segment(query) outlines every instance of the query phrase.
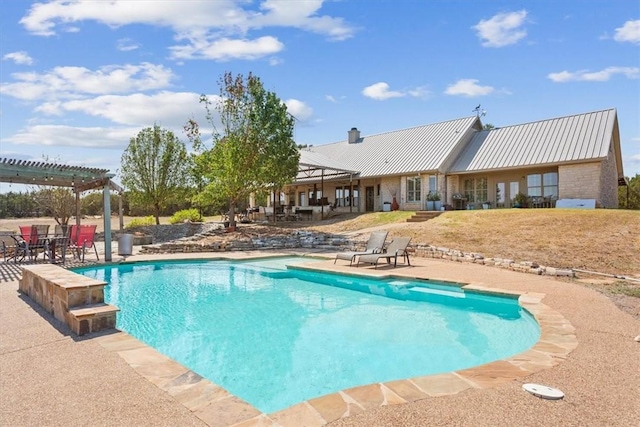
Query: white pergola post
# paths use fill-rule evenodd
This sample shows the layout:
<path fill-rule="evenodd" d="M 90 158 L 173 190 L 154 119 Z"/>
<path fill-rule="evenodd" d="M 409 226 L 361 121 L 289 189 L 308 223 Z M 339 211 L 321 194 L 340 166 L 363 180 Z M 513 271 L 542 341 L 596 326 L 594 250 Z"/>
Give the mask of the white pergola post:
<path fill-rule="evenodd" d="M 105 261 L 108 262 L 112 261 L 111 221 L 111 217 L 110 196 L 109 184 L 107 183 L 103 188 L 103 207 L 104 229 L 104 241 Z"/>

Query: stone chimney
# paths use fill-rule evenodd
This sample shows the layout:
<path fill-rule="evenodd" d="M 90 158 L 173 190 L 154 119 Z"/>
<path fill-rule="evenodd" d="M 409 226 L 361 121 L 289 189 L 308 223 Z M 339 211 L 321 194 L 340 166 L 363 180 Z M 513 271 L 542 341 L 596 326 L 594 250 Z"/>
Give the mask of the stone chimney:
<path fill-rule="evenodd" d="M 358 143 L 360 139 L 360 132 L 355 126 L 348 131 L 348 143 L 351 144 Z"/>

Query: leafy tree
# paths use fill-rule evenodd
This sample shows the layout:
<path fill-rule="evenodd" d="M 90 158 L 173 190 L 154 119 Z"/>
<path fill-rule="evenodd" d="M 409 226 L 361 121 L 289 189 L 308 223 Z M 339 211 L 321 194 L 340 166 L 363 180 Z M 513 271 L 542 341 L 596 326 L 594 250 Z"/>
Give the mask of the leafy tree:
<path fill-rule="evenodd" d="M 102 192 L 94 191 L 84 195 L 81 199 L 81 213 L 85 215 L 102 215 L 103 211 L 104 197 Z M 115 213 L 118 214 L 119 204 L 119 197 L 123 197 L 124 195 L 110 194 L 110 201 L 111 213 Z M 123 198 L 123 207 L 124 209 L 126 199 Z"/>
<path fill-rule="evenodd" d="M 0 194 L 0 218 L 14 217 L 19 218 L 29 216 L 33 213 L 36 214 L 37 207 L 32 195 L 28 192 L 9 192 L 5 194 Z"/>
<path fill-rule="evenodd" d="M 494 125 L 490 123 L 487 123 L 483 125 L 483 130 L 490 130 L 495 129 L 495 127 Z"/>
<path fill-rule="evenodd" d="M 201 101 L 205 106 L 207 113 L 207 119 L 214 127 L 212 147 L 206 147 L 200 136 L 198 124 L 191 119 L 185 128 L 198 154 L 195 162 L 197 171 L 201 174 L 203 187 L 198 198 L 214 202 L 229 201 L 230 225 L 235 226 L 235 212 L 237 207 L 245 203 L 250 194 L 268 187 L 280 187 L 292 181 L 298 170 L 299 154 L 293 138 L 294 119 L 287 111 L 286 105 L 272 92 L 265 90 L 260 79 L 250 73 L 246 79 L 240 74 L 233 76 L 229 71 L 219 80 L 220 96 L 214 104 L 206 95 L 201 96 Z M 221 126 L 216 127 L 211 109 L 212 105 L 219 114 Z"/>
<path fill-rule="evenodd" d="M 159 224 L 159 217 L 163 208 L 173 200 L 179 189 L 186 187 L 189 179 L 189 161 L 185 146 L 172 132 L 155 125 L 141 130 L 135 138 L 131 138 L 130 142 L 121 159 L 122 171 L 122 182 L 130 191 L 130 199 L 132 203 L 148 205 L 152 207 L 157 224 Z"/>
<path fill-rule="evenodd" d="M 640 209 L 640 174 L 636 174 L 635 177 L 627 178 L 629 185 L 628 190 L 629 198 L 627 204 L 627 187 L 618 187 L 619 208 L 624 209 Z"/>

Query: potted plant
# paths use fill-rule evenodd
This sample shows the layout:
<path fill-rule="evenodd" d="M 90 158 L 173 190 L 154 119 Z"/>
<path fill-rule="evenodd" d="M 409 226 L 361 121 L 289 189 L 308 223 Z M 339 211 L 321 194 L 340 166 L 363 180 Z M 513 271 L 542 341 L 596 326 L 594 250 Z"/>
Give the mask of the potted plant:
<path fill-rule="evenodd" d="M 514 207 L 519 208 L 526 208 L 527 206 L 528 200 L 528 196 L 521 192 L 517 193 L 514 199 Z"/>
<path fill-rule="evenodd" d="M 440 194 L 436 191 L 436 192 L 429 191 L 427 195 L 427 210 L 434 210 L 438 211 L 441 210 L 441 198 Z"/>

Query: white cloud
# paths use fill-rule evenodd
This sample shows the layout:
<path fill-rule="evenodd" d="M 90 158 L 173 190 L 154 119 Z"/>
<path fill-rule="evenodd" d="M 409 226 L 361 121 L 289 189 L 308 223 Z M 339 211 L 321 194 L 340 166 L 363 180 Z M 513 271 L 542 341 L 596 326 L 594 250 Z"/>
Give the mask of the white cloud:
<path fill-rule="evenodd" d="M 482 40 L 482 46 L 489 47 L 501 47 L 513 44 L 524 38 L 527 34 L 526 30 L 522 28 L 526 21 L 527 13 L 526 9 L 521 11 L 508 13 L 500 13 L 487 20 L 482 20 L 472 28 L 476 30 L 480 39 Z"/>
<path fill-rule="evenodd" d="M 178 59 L 211 59 L 221 61 L 225 61 L 236 59 L 253 60 L 280 52 L 285 47 L 277 38 L 269 36 L 265 36 L 254 40 L 221 38 L 213 40 L 200 39 L 194 38 L 190 39 L 191 44 L 171 47 L 172 57 Z"/>
<path fill-rule="evenodd" d="M 608 67 L 601 71 L 591 72 L 584 70 L 573 72 L 567 71 L 563 71 L 555 73 L 550 73 L 547 77 L 554 82 L 561 83 L 572 81 L 607 81 L 616 74 L 621 74 L 631 79 L 640 78 L 640 67 L 613 67 Z"/>
<path fill-rule="evenodd" d="M 158 2 L 125 0 L 99 1 L 77 1 L 55 0 L 48 3 L 34 3 L 20 22 L 26 29 L 34 34 L 45 36 L 54 35 L 59 28 L 67 32 L 72 24 L 84 21 L 95 21 L 111 27 L 116 27 L 133 24 L 151 25 L 172 28 L 177 40 L 187 40 L 188 44 L 171 47 L 175 58 L 202 58 L 224 60 L 232 58 L 254 59 L 283 50 L 282 44 L 272 36 L 264 36 L 253 40 L 245 36 L 250 31 L 273 27 L 290 27 L 320 34 L 332 40 L 343 40 L 353 36 L 355 29 L 342 18 L 318 14 L 325 0 L 286 1 L 278 0 L 263 0 L 257 9 L 253 3 L 242 0 L 193 1 L 170 1 Z"/>
<path fill-rule="evenodd" d="M 10 137 L 2 139 L 10 143 L 24 145 L 35 145 L 98 148 L 117 149 L 124 149 L 128 145 L 130 138 L 136 135 L 140 130 L 140 128 L 116 128 L 94 127 L 77 127 L 62 125 L 35 125 L 22 130 Z"/>
<path fill-rule="evenodd" d="M 622 42 L 630 42 L 636 44 L 640 44 L 640 20 L 636 20 L 632 21 L 628 21 L 621 27 L 615 29 L 614 41 Z"/>
<path fill-rule="evenodd" d="M 448 95 L 457 95 L 469 97 L 473 97 L 487 95 L 492 93 L 496 90 L 490 86 L 480 86 L 477 79 L 460 79 L 455 83 L 448 86 L 444 93 Z"/>
<path fill-rule="evenodd" d="M 2 59 L 5 60 L 13 60 L 16 64 L 25 65 L 33 65 L 33 59 L 29 56 L 27 52 L 23 51 L 18 51 L 10 53 L 4 55 Z"/>
<path fill-rule="evenodd" d="M 325 95 L 325 99 L 333 103 L 337 103 L 338 102 L 333 96 L 329 95 Z"/>
<path fill-rule="evenodd" d="M 93 71 L 83 67 L 57 67 L 45 73 L 12 73 L 15 82 L 9 83 L 3 82 L 0 88 L 0 93 L 24 100 L 70 98 L 76 98 L 82 94 L 89 94 L 93 95 L 111 93 L 122 93 L 166 88 L 175 76 L 171 70 L 161 65 L 143 63 L 139 65 L 114 65 L 102 67 L 97 70 Z"/>
<path fill-rule="evenodd" d="M 156 94 L 148 95 L 139 93 L 124 96 L 114 95 L 105 95 L 89 99 L 73 100 L 62 102 L 48 102 L 39 106 L 36 111 L 47 114 L 62 114 L 66 112 L 73 112 L 106 119 L 120 125 L 136 125 L 142 127 L 150 126 L 155 123 L 172 128 L 181 129 L 189 118 L 194 118 L 202 127 L 206 122 L 206 113 L 204 107 L 199 103 L 200 95 L 192 92 L 174 92 L 164 91 Z M 217 94 L 208 98 L 215 103 L 218 98 Z"/>
<path fill-rule="evenodd" d="M 132 51 L 138 49 L 140 46 L 140 44 L 136 43 L 132 40 L 129 38 L 122 38 L 117 41 L 117 49 L 120 51 L 125 51 L 123 52 Z"/>
<path fill-rule="evenodd" d="M 420 86 L 422 87 L 417 87 L 413 89 L 407 91 L 407 92 L 410 96 L 419 98 L 423 98 L 427 99 L 430 94 L 430 92 L 426 87 Z"/>
<path fill-rule="evenodd" d="M 313 116 L 313 109 L 306 104 L 302 101 L 295 99 L 289 99 L 283 102 L 287 105 L 288 112 L 292 115 L 299 121 L 303 123 L 310 121 Z"/>
<path fill-rule="evenodd" d="M 384 100 L 397 97 L 403 97 L 407 94 L 399 91 L 390 91 L 389 86 L 386 82 L 379 82 L 366 87 L 362 90 L 362 94 L 367 97 L 371 98 L 375 100 Z"/>

